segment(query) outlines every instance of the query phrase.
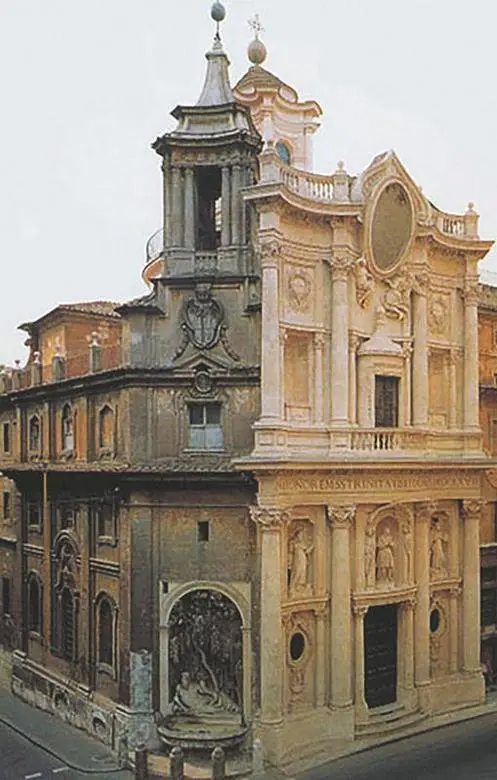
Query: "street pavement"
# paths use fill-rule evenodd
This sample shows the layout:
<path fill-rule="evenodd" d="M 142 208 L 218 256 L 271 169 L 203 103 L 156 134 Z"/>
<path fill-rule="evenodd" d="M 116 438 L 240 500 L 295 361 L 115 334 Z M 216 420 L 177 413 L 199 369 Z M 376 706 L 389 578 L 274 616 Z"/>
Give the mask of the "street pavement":
<path fill-rule="evenodd" d="M 0 780 L 80 780 L 91 777 L 95 780 L 131 780 L 132 776 L 130 772 L 119 769 L 114 756 L 109 749 L 58 719 L 26 704 L 7 691 L 0 689 Z"/>
<path fill-rule="evenodd" d="M 497 713 L 494 713 L 427 732 L 338 760 L 298 775 L 299 780 L 497 780 Z"/>

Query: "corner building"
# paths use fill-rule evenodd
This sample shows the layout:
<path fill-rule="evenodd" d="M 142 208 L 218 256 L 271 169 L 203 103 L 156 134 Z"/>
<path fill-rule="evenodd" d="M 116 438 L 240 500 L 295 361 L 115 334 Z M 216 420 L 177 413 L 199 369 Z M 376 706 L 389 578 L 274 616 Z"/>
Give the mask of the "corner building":
<path fill-rule="evenodd" d="M 312 173 L 312 144 L 322 110 L 264 68 L 264 46 L 257 40 L 250 46 L 251 67 L 232 91 L 227 60 L 218 34 L 207 56 L 206 80 L 197 105 L 175 108 L 176 128 L 153 142 L 163 167 L 164 223 L 148 243 L 144 277 L 150 293 L 121 305 L 106 304 L 101 324 L 79 310 L 78 338 L 71 347 L 74 312 L 57 312 L 65 333 L 55 345 L 50 315 L 26 326 L 33 341 L 28 365 L 0 378 L 0 420 L 12 430 L 13 445 L 0 462 L 1 471 L 16 483 L 21 509 L 12 571 L 20 571 L 11 602 L 19 641 L 13 660 L 13 691 L 112 745 L 199 750 L 248 748 L 260 737 L 266 758 L 276 765 L 352 747 L 357 740 L 382 738 L 446 710 L 480 703 L 485 695 L 480 665 L 479 531 L 483 473 L 488 468 L 478 420 L 478 263 L 492 244 L 478 239 L 478 217 L 471 206 L 461 217 L 440 211 L 424 197 L 393 152 L 379 155 L 360 176 L 350 176 L 342 163 L 331 176 Z M 109 332 L 109 358 L 101 334 Z"/>
<path fill-rule="evenodd" d="M 295 92 L 262 68 L 257 50 L 255 63 L 237 86 L 235 95 L 250 108 L 265 142 L 260 158 L 260 180 L 244 194 L 258 215 L 262 297 L 261 414 L 254 426 L 255 445 L 252 455 L 237 464 L 256 475 L 259 505 L 251 510 L 260 558 L 260 712 L 255 727 L 271 760 L 278 764 L 365 738 L 380 738 L 446 710 L 480 703 L 485 696 L 480 667 L 479 531 L 485 459 L 478 416 L 478 263 L 492 245 L 478 238 L 478 217 L 471 203 L 463 216 L 442 213 L 424 196 L 393 151 L 378 155 L 359 176 L 349 175 L 341 162 L 330 177 L 310 171 L 310 144 L 320 110 L 316 104 L 299 104 Z"/>

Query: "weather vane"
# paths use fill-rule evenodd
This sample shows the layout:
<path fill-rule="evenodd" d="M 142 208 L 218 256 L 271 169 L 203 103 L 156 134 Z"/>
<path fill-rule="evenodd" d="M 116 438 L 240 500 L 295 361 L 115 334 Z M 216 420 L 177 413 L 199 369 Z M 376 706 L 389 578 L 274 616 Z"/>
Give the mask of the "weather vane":
<path fill-rule="evenodd" d="M 255 14 L 253 18 L 248 21 L 249 26 L 253 31 L 256 39 L 258 40 L 260 33 L 265 31 L 260 21 L 259 14 Z"/>

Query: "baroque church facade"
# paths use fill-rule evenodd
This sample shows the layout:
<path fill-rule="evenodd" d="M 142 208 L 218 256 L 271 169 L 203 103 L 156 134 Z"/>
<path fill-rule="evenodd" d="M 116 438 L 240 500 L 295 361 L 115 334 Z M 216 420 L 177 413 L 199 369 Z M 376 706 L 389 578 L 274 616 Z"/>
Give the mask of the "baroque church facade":
<path fill-rule="evenodd" d="M 146 296 L 99 313 L 121 329 L 110 345 L 121 355 L 107 360 L 97 321 L 89 323 L 88 370 L 70 370 L 70 349 L 61 345 L 45 366 L 43 345 L 51 320 L 27 324 L 32 349 L 27 367 L 2 383 L 0 422 L 11 430 L 12 446 L 0 465 L 20 493 L 20 526 L 14 553 L 21 587 L 15 597 L 19 628 L 11 683 L 16 694 L 115 745 L 126 738 L 128 746 L 249 749 L 258 737 L 268 760 L 277 765 L 403 731 L 446 711 L 481 704 L 485 695 L 480 663 L 479 534 L 486 458 L 478 418 L 478 263 L 492 246 L 478 237 L 478 217 L 471 204 L 464 215 L 446 214 L 429 202 L 393 152 L 378 155 L 360 176 L 349 175 L 341 162 L 332 176 L 312 173 L 312 143 L 322 110 L 315 101 L 301 102 L 294 90 L 264 68 L 265 48 L 257 37 L 248 50 L 252 65 L 233 90 L 219 31 L 208 54 L 204 87 L 196 106 L 179 106 L 172 112 L 178 126 L 152 144 L 162 162 L 164 225 L 147 243 Z M 223 8 L 215 2 L 212 13 L 219 24 Z"/>

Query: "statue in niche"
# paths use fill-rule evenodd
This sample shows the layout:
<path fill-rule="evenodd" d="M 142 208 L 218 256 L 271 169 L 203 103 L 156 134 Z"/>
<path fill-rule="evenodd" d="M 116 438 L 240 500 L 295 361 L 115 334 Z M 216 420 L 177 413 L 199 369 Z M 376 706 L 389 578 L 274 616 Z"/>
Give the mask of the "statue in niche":
<path fill-rule="evenodd" d="M 376 560 L 376 579 L 379 584 L 393 585 L 394 581 L 394 542 L 390 528 L 388 526 L 379 536 L 377 541 Z"/>
<path fill-rule="evenodd" d="M 181 713 L 189 713 L 211 715 L 216 714 L 223 710 L 235 713 L 239 712 L 239 708 L 231 699 L 216 688 L 209 688 L 206 678 L 202 675 L 198 676 L 197 681 L 192 680 L 188 671 L 182 672 L 180 681 L 176 687 L 175 693 L 172 702 L 171 709 L 174 714 Z M 216 686 L 217 684 L 215 678 L 211 678 Z"/>
<path fill-rule="evenodd" d="M 367 527 L 366 531 L 365 550 L 365 570 L 366 588 L 372 588 L 375 584 L 375 564 L 376 554 L 375 531 L 374 525 L 372 525 Z"/>
<path fill-rule="evenodd" d="M 402 527 L 404 548 L 406 563 L 406 581 L 410 582 L 412 578 L 412 535 L 411 526 L 409 522 L 405 522 Z"/>
<path fill-rule="evenodd" d="M 448 540 L 447 535 L 444 533 L 438 520 L 433 520 L 431 527 L 430 558 L 430 568 L 433 575 L 438 577 L 447 575 L 447 563 L 445 550 L 445 546 Z"/>
<path fill-rule="evenodd" d="M 170 614 L 169 651 L 170 702 L 165 720 L 198 719 L 202 720 L 220 716 L 240 722 L 242 694 L 242 628 L 240 615 L 236 606 L 231 600 L 219 592 L 211 590 L 197 590 L 185 594 L 175 605 Z"/>
<path fill-rule="evenodd" d="M 311 585 L 308 581 L 308 576 L 309 558 L 313 550 L 313 545 L 306 542 L 303 529 L 299 528 L 290 541 L 289 559 L 290 577 L 289 587 L 291 595 L 306 595 L 311 593 Z"/>
<path fill-rule="evenodd" d="M 371 293 L 374 287 L 374 281 L 372 276 L 367 269 L 366 261 L 364 257 L 360 257 L 356 262 L 355 267 L 356 300 L 361 308 L 365 308 L 368 304 Z"/>

